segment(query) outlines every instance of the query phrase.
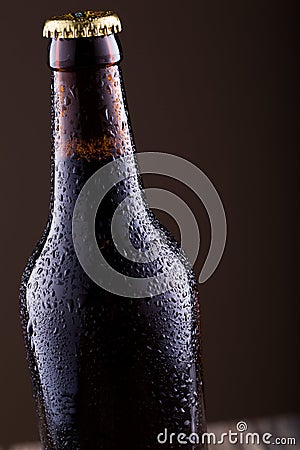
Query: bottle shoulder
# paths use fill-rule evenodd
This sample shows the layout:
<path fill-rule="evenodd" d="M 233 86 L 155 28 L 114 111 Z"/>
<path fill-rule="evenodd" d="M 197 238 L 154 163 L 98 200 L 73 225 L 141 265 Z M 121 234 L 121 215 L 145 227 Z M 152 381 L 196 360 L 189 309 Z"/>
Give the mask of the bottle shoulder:
<path fill-rule="evenodd" d="M 129 244 L 133 252 L 128 251 L 124 253 L 116 245 L 115 237 L 109 233 L 111 223 L 101 220 L 102 229 L 95 227 L 99 255 L 103 255 L 107 264 L 113 270 L 130 278 L 155 278 L 162 275 L 172 268 L 172 282 L 169 287 L 170 293 L 179 289 L 177 285 L 182 284 L 178 292 L 185 290 L 191 292 L 196 290 L 196 281 L 191 267 L 181 247 L 171 234 L 161 224 L 150 210 L 145 210 L 145 217 L 132 223 L 127 236 Z M 47 226 L 30 259 L 23 274 L 21 290 L 23 297 L 29 296 L 33 302 L 37 294 L 45 297 L 72 296 L 75 288 L 82 296 L 92 288 L 99 295 L 103 296 L 105 286 L 95 282 L 89 273 L 81 263 L 75 250 L 72 233 L 72 227 L 68 224 L 58 223 L 53 220 Z M 154 242 L 157 246 L 152 259 L 147 257 L 149 246 Z M 124 245 L 125 236 L 124 229 L 119 229 L 119 235 Z"/>
<path fill-rule="evenodd" d="M 21 290 L 27 283 L 33 268 L 41 253 L 47 239 L 49 232 L 51 224 L 52 223 L 49 219 L 44 230 L 40 238 L 34 248 L 34 249 L 28 259 L 22 274 L 21 279 Z"/>

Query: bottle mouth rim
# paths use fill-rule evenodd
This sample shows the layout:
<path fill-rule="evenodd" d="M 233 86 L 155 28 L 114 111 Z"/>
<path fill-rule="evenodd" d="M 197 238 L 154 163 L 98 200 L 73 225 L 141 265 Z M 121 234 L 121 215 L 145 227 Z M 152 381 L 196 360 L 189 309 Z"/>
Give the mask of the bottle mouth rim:
<path fill-rule="evenodd" d="M 48 66 L 51 70 L 66 71 L 71 71 L 84 69 L 88 69 L 115 64 L 120 62 L 123 56 L 121 44 L 118 36 L 114 34 L 110 34 L 110 35 L 86 39 L 65 39 L 61 38 L 55 39 L 50 39 L 48 45 L 47 60 Z"/>

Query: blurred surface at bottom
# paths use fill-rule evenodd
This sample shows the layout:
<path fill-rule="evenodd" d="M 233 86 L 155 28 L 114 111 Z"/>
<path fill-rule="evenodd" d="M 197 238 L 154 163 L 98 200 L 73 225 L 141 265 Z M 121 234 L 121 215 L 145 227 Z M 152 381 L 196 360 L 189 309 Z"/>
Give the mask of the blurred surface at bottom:
<path fill-rule="evenodd" d="M 239 420 L 228 422 L 221 422 L 208 424 L 208 433 L 210 433 L 208 442 L 210 450 L 214 448 L 219 448 L 223 450 L 239 450 L 243 449 L 248 450 L 258 450 L 260 446 L 264 450 L 267 448 L 286 449 L 290 448 L 294 450 L 300 450 L 300 416 L 287 416 L 282 416 L 267 418 L 263 418 L 244 420 Z M 13 445 L 7 449 L 0 447 L 0 450 L 41 450 L 40 443 L 26 443 Z M 167 442 L 164 444 L 158 444 L 155 450 L 167 448 L 171 444 Z M 263 442 L 262 436 L 265 435 L 265 440 L 270 443 Z M 248 443 L 246 443 L 246 437 L 248 433 Z M 231 432 L 231 438 L 228 437 Z M 242 440 L 239 435 L 243 436 Z M 221 439 L 224 442 L 220 443 Z"/>

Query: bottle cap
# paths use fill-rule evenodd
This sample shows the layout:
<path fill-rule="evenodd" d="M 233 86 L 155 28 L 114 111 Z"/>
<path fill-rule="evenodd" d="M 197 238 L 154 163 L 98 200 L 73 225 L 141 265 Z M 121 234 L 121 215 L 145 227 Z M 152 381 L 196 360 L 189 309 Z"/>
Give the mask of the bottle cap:
<path fill-rule="evenodd" d="M 119 32 L 120 32 L 122 28 L 120 19 L 113 11 L 83 11 L 81 12 L 70 13 L 59 16 L 53 16 L 45 22 L 43 30 L 43 36 L 47 38 L 72 38 L 93 37 L 104 36 Z"/>

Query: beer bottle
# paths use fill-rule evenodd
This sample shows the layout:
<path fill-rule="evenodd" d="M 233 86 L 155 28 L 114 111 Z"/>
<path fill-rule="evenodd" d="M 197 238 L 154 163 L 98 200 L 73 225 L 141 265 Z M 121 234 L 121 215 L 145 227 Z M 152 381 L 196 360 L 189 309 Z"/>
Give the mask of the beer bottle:
<path fill-rule="evenodd" d="M 46 228 L 29 261 L 23 274 L 20 293 L 21 318 L 37 413 L 42 447 L 46 450 L 138 450 L 166 448 L 202 449 L 201 438 L 205 425 L 198 300 L 195 280 L 191 268 L 180 247 L 167 230 L 162 227 L 149 208 L 142 192 L 142 185 L 135 160 L 135 149 L 120 66 L 122 52 L 117 33 L 122 30 L 118 16 L 110 11 L 96 12 L 86 11 L 50 18 L 44 25 L 44 36 L 49 39 L 48 62 L 51 72 L 51 99 L 52 145 L 51 162 L 52 184 L 49 219 Z M 101 192 L 102 198 L 91 218 L 87 219 L 95 204 L 93 195 Z M 113 225 L 119 206 L 125 202 L 127 206 L 122 210 L 113 233 Z M 122 240 L 129 241 L 132 250 L 122 251 Z M 94 241 L 88 240 L 90 229 L 94 230 Z M 129 222 L 124 225 L 124 216 Z"/>

